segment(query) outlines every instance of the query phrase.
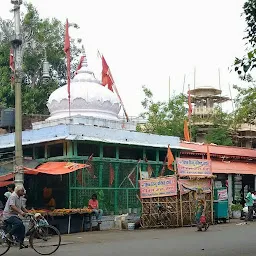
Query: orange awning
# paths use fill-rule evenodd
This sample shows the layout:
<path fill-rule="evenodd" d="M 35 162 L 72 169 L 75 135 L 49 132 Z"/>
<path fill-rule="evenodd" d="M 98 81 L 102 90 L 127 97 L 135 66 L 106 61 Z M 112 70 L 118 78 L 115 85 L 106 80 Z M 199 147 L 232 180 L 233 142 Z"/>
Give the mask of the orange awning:
<path fill-rule="evenodd" d="M 33 169 L 25 167 L 24 166 L 25 174 L 32 174 L 37 175 L 35 174 L 41 173 L 53 175 L 62 175 L 70 173 L 83 168 L 88 167 L 88 165 L 86 164 L 81 164 L 69 162 L 46 162 L 48 163 L 44 163 L 36 168 L 37 169 Z"/>
<path fill-rule="evenodd" d="M 251 174 L 256 175 L 256 163 L 248 163 L 240 162 L 222 161 L 212 161 L 212 172 L 216 174 L 220 173 L 225 174 Z"/>
<path fill-rule="evenodd" d="M 14 183 L 13 179 L 12 181 L 0 181 L 0 187 L 5 187 L 9 185 Z"/>
<path fill-rule="evenodd" d="M 14 174 L 12 173 L 7 174 L 2 176 L 0 176 L 0 182 L 9 181 L 7 180 L 14 179 Z"/>

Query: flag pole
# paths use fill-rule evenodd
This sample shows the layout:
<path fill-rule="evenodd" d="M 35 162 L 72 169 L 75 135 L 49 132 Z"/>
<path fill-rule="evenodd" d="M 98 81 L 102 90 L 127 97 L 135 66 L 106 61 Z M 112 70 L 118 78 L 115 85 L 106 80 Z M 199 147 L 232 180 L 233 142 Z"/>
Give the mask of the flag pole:
<path fill-rule="evenodd" d="M 192 112 L 190 115 L 190 112 L 188 116 L 189 126 L 188 124 L 189 129 L 190 141 L 192 140 L 191 125 L 191 116 Z M 191 99 L 190 88 L 190 84 L 188 84 L 189 102 L 190 100 L 189 104 L 191 105 Z M 190 105 L 189 108 L 191 107 Z"/>

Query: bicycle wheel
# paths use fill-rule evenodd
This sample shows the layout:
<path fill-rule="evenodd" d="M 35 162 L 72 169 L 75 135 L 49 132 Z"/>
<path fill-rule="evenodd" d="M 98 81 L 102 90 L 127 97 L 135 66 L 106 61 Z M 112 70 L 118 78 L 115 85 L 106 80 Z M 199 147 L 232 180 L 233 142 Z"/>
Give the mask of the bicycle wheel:
<path fill-rule="evenodd" d="M 57 251 L 61 243 L 61 236 L 59 230 L 52 226 L 48 225 L 46 226 L 37 227 L 31 235 L 30 238 L 30 245 L 38 254 L 45 255 L 50 255 Z"/>
<path fill-rule="evenodd" d="M 11 246 L 10 242 L 7 241 L 5 237 L 5 231 L 2 229 L 0 229 L 0 256 L 5 254 L 7 253 Z"/>

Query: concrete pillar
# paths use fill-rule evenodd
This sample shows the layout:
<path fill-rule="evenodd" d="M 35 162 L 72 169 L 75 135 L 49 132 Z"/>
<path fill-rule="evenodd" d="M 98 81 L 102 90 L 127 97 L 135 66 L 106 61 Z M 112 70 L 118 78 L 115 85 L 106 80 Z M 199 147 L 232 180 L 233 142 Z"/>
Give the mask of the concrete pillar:
<path fill-rule="evenodd" d="M 229 205 L 231 205 L 233 200 L 233 183 L 232 174 L 228 174 L 228 201 Z"/>

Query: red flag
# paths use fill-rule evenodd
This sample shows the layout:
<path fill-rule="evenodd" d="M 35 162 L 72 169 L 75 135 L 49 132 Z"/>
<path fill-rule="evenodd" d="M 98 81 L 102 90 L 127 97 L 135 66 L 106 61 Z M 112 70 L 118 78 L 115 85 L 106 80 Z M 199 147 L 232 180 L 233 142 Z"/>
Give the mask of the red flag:
<path fill-rule="evenodd" d="M 9 62 L 10 68 L 12 72 L 11 79 L 11 85 L 13 85 L 15 81 L 15 75 L 14 77 L 15 68 L 14 55 L 12 47 L 10 50 Z"/>
<path fill-rule="evenodd" d="M 190 142 L 190 137 L 188 123 L 186 119 L 184 121 L 184 137 L 185 141 Z"/>
<path fill-rule="evenodd" d="M 164 174 L 166 169 L 167 155 L 164 160 L 162 170 L 161 168 L 160 176 L 164 176 Z"/>
<path fill-rule="evenodd" d="M 81 186 L 85 186 L 85 183 L 84 182 L 82 172 L 84 171 L 81 169 L 77 171 L 77 177 L 76 178 L 78 182 Z"/>
<path fill-rule="evenodd" d="M 168 162 L 167 166 L 169 170 L 173 170 L 173 166 L 174 158 L 170 148 L 170 145 L 168 145 L 167 156 Z"/>
<path fill-rule="evenodd" d="M 81 69 L 82 65 L 82 63 L 84 60 L 85 56 L 81 56 L 79 64 L 76 70 L 75 74 L 77 74 L 77 71 Z"/>
<path fill-rule="evenodd" d="M 209 144 L 207 144 L 207 160 L 211 160 L 209 146 Z"/>
<path fill-rule="evenodd" d="M 10 61 L 9 65 L 10 63 L 10 68 L 12 71 L 13 73 L 15 70 L 15 66 L 14 57 L 13 50 L 11 47 L 10 52 L 10 58 L 9 63 Z"/>
<path fill-rule="evenodd" d="M 109 176 L 109 187 L 111 187 L 113 183 L 115 174 L 114 169 L 111 163 L 110 162 Z"/>
<path fill-rule="evenodd" d="M 93 154 L 87 159 L 89 160 L 85 163 L 89 165 L 87 168 L 88 171 L 90 175 L 93 179 L 96 179 L 97 178 L 94 173 L 94 166 L 92 165 L 93 155 Z"/>
<path fill-rule="evenodd" d="M 109 71 L 109 67 L 103 55 L 102 56 L 102 85 L 104 86 L 108 85 L 108 89 L 112 91 L 113 93 L 113 80 Z"/>
<path fill-rule="evenodd" d="M 70 110 L 70 81 L 71 63 L 70 46 L 69 28 L 69 26 L 68 19 L 66 20 L 65 35 L 64 52 L 65 52 L 67 60 L 67 79 L 68 89 L 67 87 L 68 92 L 69 108 L 69 112 Z"/>
<path fill-rule="evenodd" d="M 148 178 L 151 178 L 153 172 L 153 168 L 152 167 L 148 162 L 147 158 L 145 158 L 145 162 L 147 163 L 147 166 Z"/>
<path fill-rule="evenodd" d="M 188 111 L 188 117 L 190 118 L 192 114 L 192 106 L 191 99 L 190 88 L 189 86 L 188 95 L 188 108 L 189 106 Z"/>

